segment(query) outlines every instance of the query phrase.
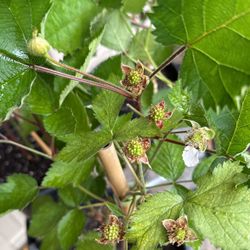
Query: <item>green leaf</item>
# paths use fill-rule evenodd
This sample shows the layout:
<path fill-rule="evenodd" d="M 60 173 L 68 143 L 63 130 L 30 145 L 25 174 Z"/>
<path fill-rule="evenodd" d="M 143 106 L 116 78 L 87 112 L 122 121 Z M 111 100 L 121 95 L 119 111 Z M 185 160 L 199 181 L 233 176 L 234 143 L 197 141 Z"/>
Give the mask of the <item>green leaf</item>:
<path fill-rule="evenodd" d="M 78 237 L 83 229 L 85 222 L 85 218 L 83 212 L 77 209 L 72 209 L 74 210 L 71 210 L 62 218 L 58 224 L 57 233 L 58 231 L 58 236 L 62 249 L 66 250 L 70 248 L 76 241 Z"/>
<path fill-rule="evenodd" d="M 0 214 L 9 211 L 7 210 L 18 209 L 22 209 L 26 207 L 36 196 L 38 192 L 38 188 L 37 183 L 35 179 L 27 175 L 23 174 L 12 174 L 14 175 L 7 177 L 7 182 L 0 185 Z"/>
<path fill-rule="evenodd" d="M 167 192 L 156 194 L 147 201 L 143 203 L 135 213 L 131 216 L 131 228 L 128 233 L 128 239 L 133 242 L 137 241 L 137 249 L 149 250 L 156 248 L 158 243 L 162 243 L 167 241 L 167 232 L 162 228 L 161 220 L 171 218 L 176 219 L 183 213 L 187 215 L 189 219 L 189 225 L 197 234 L 201 240 L 207 238 L 216 246 L 226 250 L 237 249 L 248 249 L 250 241 L 249 236 L 249 227 L 250 219 L 249 215 L 250 211 L 250 190 L 244 185 L 239 186 L 242 175 L 242 167 L 236 162 L 227 161 L 222 165 L 218 165 L 214 170 L 201 178 L 197 182 L 197 190 L 193 192 L 189 192 L 184 200 L 178 195 Z"/>
<path fill-rule="evenodd" d="M 74 185 L 78 185 L 82 182 L 87 178 L 88 178 L 94 166 L 94 162 L 93 159 L 90 159 L 85 162 L 79 162 L 75 161 L 69 162 L 55 161 L 49 169 L 46 174 L 46 175 L 43 180 L 42 185 L 45 187 L 64 187 L 71 183 Z"/>
<path fill-rule="evenodd" d="M 88 159 L 92 156 L 96 154 L 100 149 L 109 143 L 112 138 L 111 133 L 104 130 L 101 131 L 95 132 L 83 133 L 73 136 L 69 136 L 67 145 L 62 150 L 59 154 L 58 153 L 57 160 L 58 160 L 66 162 L 70 162 L 74 160 L 79 162 L 84 161 Z"/>
<path fill-rule="evenodd" d="M 97 95 L 93 102 L 93 109 L 95 113 L 95 116 L 100 123 L 106 128 L 111 131 L 112 131 L 116 123 L 117 118 L 121 108 L 124 101 L 124 97 L 110 91 L 101 91 L 101 93 Z M 122 77 L 121 68 L 120 69 L 121 61 L 121 56 L 117 56 L 109 59 L 102 63 L 94 72 L 95 75 L 110 82 L 112 82 L 117 85 Z"/>
<path fill-rule="evenodd" d="M 196 166 L 192 175 L 192 178 L 195 183 L 199 178 L 200 178 L 207 174 L 211 169 L 211 167 L 212 163 L 216 160 L 218 156 L 217 155 L 213 155 L 205 159 L 202 159 L 200 163 Z"/>
<path fill-rule="evenodd" d="M 56 106 L 56 101 L 55 94 L 51 85 L 47 82 L 51 80 L 52 79 L 48 79 L 48 80 L 43 78 L 39 75 L 37 75 L 37 76 L 32 87 L 31 91 L 29 95 L 25 100 L 25 102 L 32 113 L 44 115 L 46 115 L 50 114 L 55 110 Z M 41 97 L 42 95 L 42 99 L 41 101 Z"/>
<path fill-rule="evenodd" d="M 167 235 L 166 231 L 162 225 L 162 220 L 170 218 L 176 218 L 180 212 L 182 205 L 182 198 L 175 194 L 168 192 L 163 193 L 159 193 L 147 199 L 131 217 L 131 225 L 126 237 L 132 242 L 136 242 L 136 250 L 151 250 L 156 249 L 158 243 L 162 244 L 167 242 Z"/>
<path fill-rule="evenodd" d="M 99 238 L 99 234 L 95 232 L 88 232 L 88 233 L 81 236 L 77 243 L 77 245 L 76 250 L 110 250 L 114 250 L 114 246 L 113 246 L 109 244 L 105 245 L 102 245 L 98 243 L 94 240 Z"/>
<path fill-rule="evenodd" d="M 216 133 L 215 139 L 216 145 L 218 152 L 231 155 L 235 155 L 244 151 L 247 147 L 250 141 L 250 136 L 249 132 L 250 126 L 249 122 L 250 96 L 250 92 L 248 91 L 245 96 L 239 114 L 235 111 L 231 111 L 227 108 L 224 108 L 221 112 L 217 113 L 211 110 L 207 112 L 207 116 L 209 123 L 210 127 L 214 129 Z"/>
<path fill-rule="evenodd" d="M 29 229 L 29 235 L 33 237 L 43 237 L 52 231 L 57 225 L 57 224 L 62 217 L 67 211 L 66 207 L 63 205 L 59 203 L 54 202 L 50 196 L 40 196 L 32 205 L 32 214 L 31 223 Z"/>
<path fill-rule="evenodd" d="M 66 205 L 73 208 L 79 206 L 85 199 L 85 195 L 79 189 L 72 186 L 72 185 L 68 185 L 63 188 L 61 188 L 58 190 L 58 194 L 60 198 L 63 202 Z"/>
<path fill-rule="evenodd" d="M 200 178 L 197 182 L 198 189 L 188 195 L 186 203 L 184 207 L 184 211 L 188 216 L 193 229 L 203 238 L 207 238 L 216 246 L 226 250 L 237 249 L 248 249 L 250 241 L 249 238 L 249 227 L 250 219 L 249 215 L 250 211 L 250 190 L 245 186 L 237 187 L 237 186 L 242 168 L 237 162 L 232 162 L 228 161 L 222 165 L 218 165 L 214 170 L 212 174 L 208 174 L 204 177 Z"/>
<path fill-rule="evenodd" d="M 46 20 L 45 27 L 45 32 L 46 38 L 50 43 L 54 47 L 66 54 L 71 53 L 75 50 L 81 48 L 83 44 L 84 38 L 89 35 L 89 27 L 91 20 L 97 12 L 97 6 L 94 1 L 88 0 L 80 0 L 82 1 L 74 0 L 58 0 L 54 2 Z"/>
<path fill-rule="evenodd" d="M 117 216 L 117 217 L 121 217 L 124 216 L 124 215 L 120 208 L 115 204 L 108 202 L 106 203 L 105 204 L 111 212 L 113 214 Z"/>
<path fill-rule="evenodd" d="M 250 38 L 249 29 L 250 17 L 249 0 L 228 1 L 226 2 L 222 0 L 217 1 L 189 0 L 191 1 L 159 0 L 158 5 L 154 10 L 154 14 L 150 16 L 153 24 L 156 28 L 154 33 L 162 44 L 167 45 L 177 44 L 182 45 L 186 45 L 187 49 L 181 70 L 181 77 L 185 86 L 189 88 L 197 99 L 202 98 L 206 106 L 227 105 L 231 106 L 237 104 L 236 96 L 240 96 L 242 86 L 249 85 L 250 76 L 250 72 L 249 68 L 250 60 L 247 53 L 242 53 L 242 47 L 247 52 L 250 48 Z"/>
<path fill-rule="evenodd" d="M 29 93 L 35 77 L 35 74 L 30 71 L 27 65 L 22 63 L 28 61 L 27 48 L 27 43 L 32 35 L 32 29 L 40 24 L 49 6 L 49 1 L 47 0 L 43 2 L 33 1 L 31 2 L 26 0 L 22 1 L 15 0 L 9 1 L 3 0 L 0 4 L 0 14 L 1 18 L 0 29 L 0 120 L 5 120 L 14 108 L 21 106 L 25 98 Z"/>
<path fill-rule="evenodd" d="M 250 90 L 248 90 L 243 101 L 240 111 L 239 116 L 235 125 L 234 133 L 233 134 L 227 149 L 227 153 L 231 155 L 235 155 L 235 154 L 243 152 L 248 146 L 250 142 L 250 132 L 249 134 L 250 128 L 250 122 L 249 124 L 250 116 Z"/>
<path fill-rule="evenodd" d="M 0 121 L 8 118 L 12 111 L 16 108 L 21 106 L 25 98 L 29 93 L 35 78 L 35 73 L 27 69 L 27 66 L 16 62 L 0 54 Z"/>
<path fill-rule="evenodd" d="M 154 158 L 150 163 L 152 167 L 153 170 L 161 176 L 174 181 L 178 179 L 182 174 L 185 168 L 185 166 L 184 162 L 182 158 L 183 148 L 178 145 L 171 144 L 166 142 L 165 143 L 163 142 Z M 154 153 L 159 144 L 159 142 L 153 145 L 150 152 L 152 152 L 151 155 L 154 155 Z M 177 137 L 173 137 L 174 139 Z"/>
<path fill-rule="evenodd" d="M 111 12 L 111 13 L 104 28 L 104 32 L 102 42 L 102 44 L 109 48 L 119 51 L 126 51 L 131 39 L 131 28 L 125 16 L 122 12 L 118 10 L 115 10 Z"/>
<path fill-rule="evenodd" d="M 124 11 L 133 13 L 137 13 L 141 12 L 143 8 L 147 1 L 148 0 L 136 0 L 138 1 L 130 0 L 123 0 L 124 10 Z"/>
<path fill-rule="evenodd" d="M 71 93 L 67 98 L 64 103 L 59 110 L 48 116 L 44 119 L 44 124 L 47 131 L 52 134 L 58 137 L 63 139 L 66 136 L 70 134 L 77 134 L 77 133 L 89 131 L 89 124 L 87 114 L 85 108 L 82 103 L 79 97 L 73 93 Z"/>
<path fill-rule="evenodd" d="M 60 244 L 57 236 L 57 232 L 56 228 L 52 230 L 48 233 L 46 235 L 43 239 L 41 245 L 40 250 L 61 250 Z"/>
<path fill-rule="evenodd" d="M 133 38 L 128 49 L 128 52 L 129 56 L 135 60 L 139 60 L 147 64 L 151 64 L 156 68 L 158 63 L 159 64 L 164 60 L 170 55 L 172 51 L 172 47 L 166 47 L 156 41 L 155 40 L 155 36 L 153 35 L 152 34 L 150 29 L 146 29 L 136 33 L 136 34 Z"/>
<path fill-rule="evenodd" d="M 139 137 L 153 137 L 159 135 L 160 135 L 160 131 L 156 126 L 156 125 L 148 120 L 148 118 L 137 118 L 126 123 L 121 127 L 117 128 L 117 132 L 115 129 L 114 134 L 114 139 L 116 139 L 118 141 L 123 141 L 130 140 L 138 136 Z"/>

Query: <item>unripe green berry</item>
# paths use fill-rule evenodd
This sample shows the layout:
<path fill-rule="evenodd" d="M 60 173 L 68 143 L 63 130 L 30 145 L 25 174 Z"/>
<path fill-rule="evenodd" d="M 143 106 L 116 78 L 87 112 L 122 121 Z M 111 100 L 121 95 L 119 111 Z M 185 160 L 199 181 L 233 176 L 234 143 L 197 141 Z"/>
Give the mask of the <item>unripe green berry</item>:
<path fill-rule="evenodd" d="M 34 37 L 28 42 L 27 48 L 29 53 L 35 56 L 45 56 L 48 52 L 51 46 L 50 45 L 46 40 L 38 36 Z"/>
<path fill-rule="evenodd" d="M 110 241 L 119 239 L 119 226 L 117 225 L 107 225 L 104 229 L 104 235 L 106 239 L 110 240 Z"/>
<path fill-rule="evenodd" d="M 164 109 L 158 107 L 154 107 L 153 109 L 152 107 L 151 113 L 151 117 L 155 122 L 158 121 L 163 120 L 165 117 L 165 113 Z"/>
<path fill-rule="evenodd" d="M 141 142 L 137 140 L 133 140 L 129 142 L 127 146 L 128 152 L 131 156 L 136 157 L 142 156 L 144 154 L 144 150 L 143 146 Z"/>
<path fill-rule="evenodd" d="M 185 239 L 186 235 L 186 230 L 184 229 L 178 229 L 177 233 L 176 234 L 176 238 L 179 240 L 183 241 Z"/>
<path fill-rule="evenodd" d="M 128 78 L 131 84 L 131 85 L 135 85 L 135 86 L 139 84 L 140 84 L 141 80 L 141 76 L 139 72 L 135 70 L 132 70 L 129 74 Z"/>

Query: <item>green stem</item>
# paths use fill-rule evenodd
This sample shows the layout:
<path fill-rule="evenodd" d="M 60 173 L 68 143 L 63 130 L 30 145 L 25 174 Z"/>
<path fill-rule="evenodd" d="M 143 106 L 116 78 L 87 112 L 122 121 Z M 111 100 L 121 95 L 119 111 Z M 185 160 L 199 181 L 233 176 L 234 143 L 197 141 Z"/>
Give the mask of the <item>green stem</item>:
<path fill-rule="evenodd" d="M 189 183 L 193 183 L 193 181 L 191 180 L 181 180 L 183 181 L 172 182 L 164 183 L 152 186 L 146 186 L 146 189 L 150 189 L 166 186 L 170 186 L 176 184 Z"/>
<path fill-rule="evenodd" d="M 88 190 L 84 187 L 82 185 L 78 185 L 77 188 L 78 188 L 83 192 L 95 199 L 105 203 L 106 201 L 102 198 Z"/>
<path fill-rule="evenodd" d="M 95 207 L 105 206 L 107 204 L 104 202 L 100 203 L 96 203 L 87 205 L 79 206 L 78 209 L 85 209 Z"/>
<path fill-rule="evenodd" d="M 131 105 L 130 105 L 128 102 L 127 107 L 133 111 L 135 113 L 142 117 L 144 117 L 144 115 L 139 111 Z"/>
<path fill-rule="evenodd" d="M 141 183 L 143 184 L 142 189 L 143 190 L 141 190 L 143 195 L 147 194 L 146 193 L 145 183 L 144 174 L 143 170 L 142 163 L 139 162 L 138 165 L 139 174 Z"/>
<path fill-rule="evenodd" d="M 119 152 L 123 158 L 125 162 L 129 168 L 131 172 L 134 177 L 137 184 L 141 187 L 143 187 L 143 185 L 137 175 L 133 167 L 130 163 L 129 161 L 123 152 L 118 142 L 114 141 L 116 142 L 114 142 Z"/>
<path fill-rule="evenodd" d="M 153 71 L 149 77 L 150 79 L 154 77 L 154 76 L 168 65 L 180 54 L 186 49 L 186 46 L 183 46 L 181 47 L 171 55 L 161 64 Z"/>
<path fill-rule="evenodd" d="M 98 87 L 104 89 L 112 91 L 121 95 L 128 98 L 133 99 L 133 95 L 129 92 L 115 85 L 110 85 L 102 83 L 98 83 L 90 80 L 76 77 L 59 71 L 53 70 L 52 69 L 37 65 L 35 65 L 29 66 L 35 70 L 35 71 L 49 74 L 61 77 L 72 80 L 77 81 L 81 83 L 84 83 L 90 86 Z"/>
<path fill-rule="evenodd" d="M 52 160 L 52 158 L 48 155 L 36 150 L 23 145 L 18 143 L 11 140 L 5 139 L 1 140 L 0 139 L 0 143 L 6 144 L 10 144 L 26 150 L 33 153 L 48 159 Z"/>

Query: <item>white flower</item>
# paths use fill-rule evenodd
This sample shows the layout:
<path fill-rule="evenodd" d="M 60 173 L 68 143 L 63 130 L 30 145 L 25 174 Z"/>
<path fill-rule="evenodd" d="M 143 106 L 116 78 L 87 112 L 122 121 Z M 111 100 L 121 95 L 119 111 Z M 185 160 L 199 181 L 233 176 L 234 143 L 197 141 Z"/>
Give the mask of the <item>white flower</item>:
<path fill-rule="evenodd" d="M 198 151 L 195 147 L 191 146 L 186 146 L 184 149 L 182 156 L 185 164 L 188 167 L 195 167 L 199 162 L 199 149 Z"/>
<path fill-rule="evenodd" d="M 58 62 L 62 61 L 64 57 L 64 54 L 61 52 L 60 52 L 54 48 L 51 47 L 48 52 L 48 55 L 54 60 Z"/>

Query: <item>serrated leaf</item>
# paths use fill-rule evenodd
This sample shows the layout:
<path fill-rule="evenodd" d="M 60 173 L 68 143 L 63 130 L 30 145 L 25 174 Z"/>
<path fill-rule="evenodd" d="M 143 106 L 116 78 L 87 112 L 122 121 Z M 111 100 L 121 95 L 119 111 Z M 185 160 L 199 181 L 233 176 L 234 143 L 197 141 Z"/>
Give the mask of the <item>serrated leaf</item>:
<path fill-rule="evenodd" d="M 85 162 L 81 162 L 73 161 L 71 162 L 55 161 L 49 169 L 46 174 L 46 175 L 43 180 L 42 185 L 46 187 L 63 187 L 68 185 L 69 184 L 78 185 L 86 179 L 90 174 L 94 166 L 94 163 L 93 159 L 90 159 Z"/>
<path fill-rule="evenodd" d="M 118 130 L 114 132 L 114 138 L 118 141 L 124 141 L 133 139 L 138 136 L 139 137 L 152 137 L 160 135 L 161 133 L 157 126 L 156 125 L 148 120 L 148 118 L 136 118 L 126 123 L 121 127 L 116 129 Z"/>
<path fill-rule="evenodd" d="M 101 33 L 88 44 L 88 51 L 86 51 L 86 54 L 83 65 L 80 67 L 80 71 L 86 72 L 89 65 L 91 59 L 96 52 L 96 50 L 101 41 L 102 37 L 103 34 Z M 79 83 L 79 82 L 71 80 L 62 91 L 60 95 L 59 104 L 59 106 L 61 106 L 66 98 L 69 94 Z M 77 77 L 81 77 L 81 76 L 78 72 L 76 75 Z"/>
<path fill-rule="evenodd" d="M 181 197 L 167 192 L 154 195 L 151 199 L 141 205 L 131 218 L 131 227 L 128 237 L 132 242 L 137 240 L 137 250 L 143 249 L 147 250 L 155 249 L 158 243 L 167 242 L 167 237 L 166 230 L 161 233 L 162 228 L 161 221 L 167 218 L 179 218 L 181 209 L 188 217 L 190 226 L 198 235 L 202 239 L 207 238 L 216 246 L 226 250 L 237 249 L 241 250 L 248 249 L 249 241 L 249 231 L 248 229 L 250 221 L 249 215 L 250 211 L 250 190 L 245 186 L 238 186 L 241 175 L 242 167 L 236 162 L 232 162 L 228 161 L 223 164 L 216 167 L 213 172 L 208 174 L 197 181 L 197 190 L 188 194 L 183 203 Z M 175 208 L 175 213 L 169 214 L 164 214 L 164 209 L 166 210 Z"/>
<path fill-rule="evenodd" d="M 239 116 L 235 125 L 235 127 L 234 132 L 227 149 L 227 153 L 231 155 L 235 155 L 235 154 L 243 152 L 248 146 L 250 142 L 250 132 L 249 134 L 250 128 L 250 121 L 249 123 L 250 117 L 250 90 L 248 90 L 243 101 L 240 111 Z"/>
<path fill-rule="evenodd" d="M 184 162 L 182 158 L 183 148 L 178 145 L 171 144 L 166 142 L 163 142 L 160 148 L 152 161 L 150 161 L 150 165 L 151 165 L 153 170 L 161 176 L 174 181 L 178 179 L 182 174 L 185 168 L 185 166 Z M 158 146 L 159 142 L 154 144 L 150 152 L 153 156 L 155 151 Z"/>
<path fill-rule="evenodd" d="M 65 163 L 70 162 L 74 160 L 80 162 L 88 160 L 91 156 L 95 155 L 100 149 L 106 145 L 111 141 L 112 137 L 110 133 L 104 130 L 101 130 L 103 131 L 84 133 L 78 134 L 74 136 L 69 136 L 67 140 L 68 140 L 66 147 L 64 147 L 58 155 L 56 160 L 67 162 Z"/>
<path fill-rule="evenodd" d="M 82 103 L 79 97 L 72 92 L 67 98 L 61 108 L 49 116 L 45 117 L 44 122 L 45 127 L 48 132 L 62 139 L 66 136 L 72 134 L 77 134 L 77 133 L 89 131 L 89 124 L 87 114 L 85 108 Z"/>
<path fill-rule="evenodd" d="M 182 45 L 186 45 L 188 48 L 186 52 L 181 70 L 181 77 L 185 86 L 189 88 L 195 96 L 197 100 L 202 98 L 206 106 L 227 105 L 237 105 L 236 96 L 240 95 L 241 89 L 244 85 L 249 85 L 250 73 L 248 66 L 250 62 L 247 53 L 242 53 L 242 47 L 247 51 L 250 49 L 250 36 L 248 27 L 250 22 L 250 1 L 246 0 L 222 1 L 224 0 L 214 1 L 193 0 L 189 1 L 159 0 L 158 5 L 151 16 L 152 23 L 156 28 L 154 33 L 157 37 L 159 41 L 165 45 L 177 44 Z M 237 47 L 235 45 L 237 40 Z"/>
<path fill-rule="evenodd" d="M 32 29 L 38 26 L 42 20 L 49 6 L 49 1 L 45 0 L 44 2 L 31 1 L 17 1 L 19 0 L 7 1 L 5 0 L 0 2 L 0 14 L 1 18 L 0 29 L 0 120 L 6 119 L 10 113 L 15 107 L 19 107 L 23 102 L 24 98 L 28 95 L 35 77 L 35 73 L 31 72 L 28 66 L 22 63 L 30 61 L 27 53 L 27 43 L 32 35 Z"/>
<path fill-rule="evenodd" d="M 106 245 L 102 245 L 98 243 L 94 240 L 99 238 L 99 234 L 95 232 L 89 232 L 86 234 L 82 235 L 80 239 L 78 240 L 76 249 L 79 250 L 114 250 L 114 246 L 113 246 L 109 244 Z"/>
<path fill-rule="evenodd" d="M 127 234 L 127 238 L 132 242 L 136 242 L 135 250 L 151 250 L 155 249 L 159 243 L 164 244 L 167 240 L 167 235 L 166 231 L 162 225 L 162 220 L 169 218 L 176 218 L 180 212 L 182 205 L 182 198 L 178 195 L 168 192 L 163 193 L 159 193 L 149 198 L 139 208 L 131 217 L 131 223 L 130 228 Z"/>
<path fill-rule="evenodd" d="M 66 207 L 63 205 L 59 203 L 54 202 L 50 196 L 40 196 L 32 205 L 32 214 L 31 223 L 29 229 L 29 235 L 33 237 L 43 237 L 47 234 L 51 232 L 56 226 L 58 222 L 67 211 Z"/>
<path fill-rule="evenodd" d="M 243 168 L 238 163 L 229 161 L 216 167 L 211 175 L 210 173 L 197 181 L 198 189 L 188 196 L 184 207 L 184 211 L 190 219 L 190 223 L 197 233 L 204 238 L 208 238 L 213 244 L 226 250 L 237 249 L 248 249 L 250 241 L 249 236 L 249 226 L 250 220 L 249 216 L 250 210 L 250 191 L 245 186 L 237 187 L 239 175 Z"/>
<path fill-rule="evenodd" d="M 46 115 L 50 114 L 55 110 L 56 106 L 56 99 L 55 94 L 51 85 L 43 78 L 39 75 L 37 75 L 37 76 L 32 86 L 32 87 L 31 91 L 29 95 L 25 100 L 25 102 L 32 113 L 44 115 Z M 41 99 L 41 95 L 42 97 L 42 102 Z"/>
<path fill-rule="evenodd" d="M 200 178 L 205 175 L 210 171 L 208 170 L 212 170 L 211 168 L 211 164 L 215 161 L 218 156 L 217 155 L 213 155 L 205 159 L 202 159 L 200 163 L 196 166 L 193 172 L 192 177 L 193 181 L 195 182 Z"/>
<path fill-rule="evenodd" d="M 249 134 L 250 127 L 249 120 L 250 98 L 250 92 L 248 91 L 245 96 L 239 113 L 235 111 L 231 111 L 227 108 L 224 108 L 221 112 L 217 113 L 211 110 L 207 113 L 207 117 L 209 121 L 210 127 L 214 129 L 216 133 L 215 139 L 216 145 L 218 152 L 231 155 L 235 155 L 244 151 L 247 147 L 250 142 L 250 132 Z"/>
<path fill-rule="evenodd" d="M 83 229 L 85 223 L 85 219 L 84 215 L 82 211 L 77 209 L 72 209 L 74 210 L 70 210 L 67 214 L 63 216 L 63 218 L 59 221 L 57 230 L 58 234 L 58 236 L 62 249 L 66 250 L 70 248 L 76 241 L 78 237 Z"/>
<path fill-rule="evenodd" d="M 0 185 L 0 214 L 8 211 L 14 209 L 22 209 L 28 205 L 36 196 L 38 192 L 38 188 L 37 183 L 35 179 L 27 175 L 23 174 L 12 174 L 14 175 L 7 177 L 7 182 Z"/>
<path fill-rule="evenodd" d="M 119 51 L 126 51 L 131 39 L 131 28 L 129 23 L 124 14 L 119 10 L 113 10 L 109 16 L 106 24 L 104 28 L 104 32 L 102 42 L 102 44 L 108 47 L 109 48 Z"/>
<path fill-rule="evenodd" d="M 155 36 L 153 36 L 150 29 L 146 29 L 136 33 L 136 34 L 133 38 L 128 49 L 128 53 L 130 57 L 131 57 L 135 60 L 139 60 L 147 64 L 151 64 L 155 67 L 168 57 L 171 53 L 172 52 L 172 48 L 170 47 L 166 47 L 159 43 L 155 40 Z"/>
<path fill-rule="evenodd" d="M 75 50 L 81 48 L 83 44 L 84 38 L 89 35 L 89 27 L 91 20 L 97 12 L 97 5 L 93 1 L 89 0 L 84 0 L 80 1 L 76 0 L 63 0 L 61 1 L 55 1 L 50 11 L 46 20 L 45 27 L 45 34 L 46 38 L 50 43 L 54 47 L 66 54 L 71 53 Z"/>

